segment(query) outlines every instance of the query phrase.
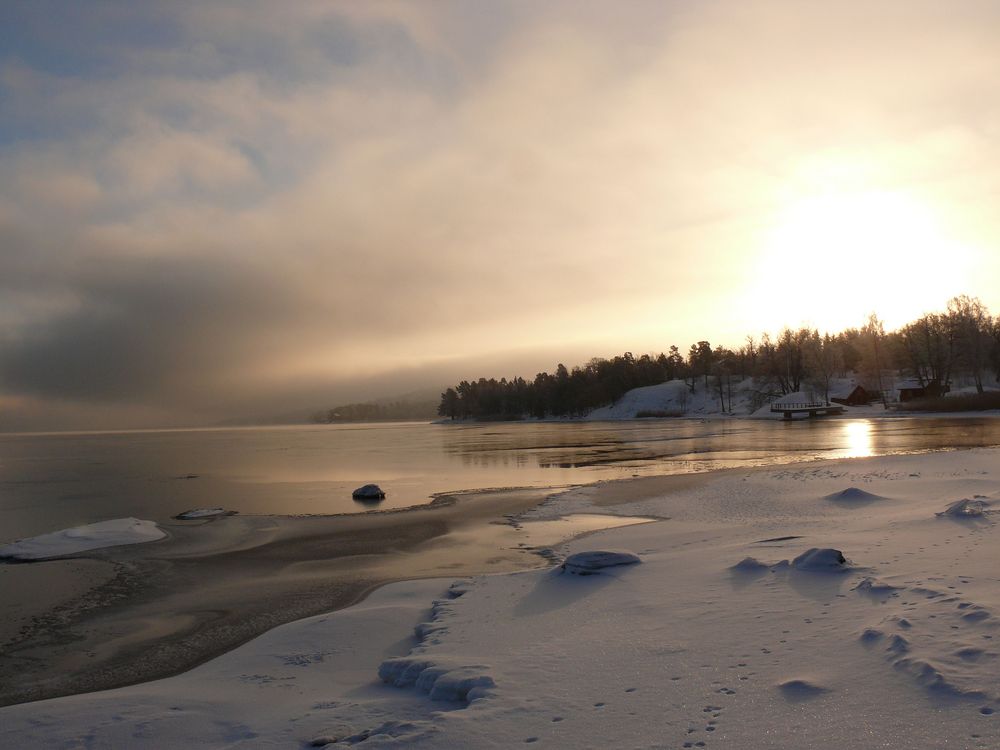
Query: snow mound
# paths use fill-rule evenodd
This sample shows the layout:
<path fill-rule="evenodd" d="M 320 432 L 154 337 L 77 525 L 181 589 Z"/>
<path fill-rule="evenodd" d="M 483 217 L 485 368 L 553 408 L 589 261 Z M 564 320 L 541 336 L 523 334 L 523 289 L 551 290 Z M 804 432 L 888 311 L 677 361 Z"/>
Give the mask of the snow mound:
<path fill-rule="evenodd" d="M 234 515 L 237 511 L 229 511 L 221 507 L 214 508 L 205 508 L 191 509 L 178 514 L 174 518 L 180 520 L 191 520 L 216 517 L 230 515 Z"/>
<path fill-rule="evenodd" d="M 378 675 L 381 680 L 396 687 L 413 687 L 429 695 L 431 700 L 435 700 L 470 703 L 478 698 L 485 697 L 490 689 L 495 687 L 495 682 L 488 672 L 490 667 L 483 665 L 469 665 L 412 655 L 405 657 L 398 657 L 387 659 L 379 666 Z"/>
<path fill-rule="evenodd" d="M 593 575 L 606 568 L 636 564 L 641 562 L 640 558 L 634 553 L 624 550 L 596 550 L 575 553 L 566 558 L 561 566 L 561 570 L 578 575 Z"/>
<path fill-rule="evenodd" d="M 96 549 L 159 540 L 167 535 L 155 522 L 128 517 L 75 527 L 17 541 L 0 547 L 0 559 L 23 560 L 44 560 Z"/>
<path fill-rule="evenodd" d="M 459 598 L 470 591 L 473 585 L 472 581 L 466 580 L 459 580 L 452 583 L 448 588 L 447 595 L 451 598 Z"/>
<path fill-rule="evenodd" d="M 802 571 L 835 571 L 844 570 L 847 566 L 847 561 L 841 551 L 831 548 L 812 548 L 793 559 L 791 565 L 794 569 Z"/>
<path fill-rule="evenodd" d="M 461 599 L 473 585 L 472 581 L 464 579 L 453 582 L 448 591 L 449 598 L 437 599 L 432 602 L 429 620 L 416 624 L 414 632 L 418 642 L 408 655 L 386 659 L 378 667 L 378 676 L 383 682 L 401 688 L 414 688 L 427 694 L 431 700 L 458 702 L 468 704 L 480 698 L 487 697 L 495 682 L 487 665 L 474 663 L 469 657 L 457 657 L 451 654 L 438 655 L 449 632 L 449 621 L 456 616 L 456 609 L 463 606 Z"/>
<path fill-rule="evenodd" d="M 336 732 L 317 736 L 306 743 L 311 747 L 325 747 L 332 744 L 342 744 L 353 745 L 372 740 L 380 742 L 405 744 L 426 738 L 434 732 L 434 728 L 429 721 L 409 721 L 389 720 L 373 728 L 352 733 Z"/>
<path fill-rule="evenodd" d="M 731 570 L 742 572 L 756 572 L 766 570 L 770 568 L 769 565 L 760 561 L 755 558 L 748 556 L 731 567 Z"/>
<path fill-rule="evenodd" d="M 836 502 L 845 502 L 858 503 L 875 501 L 886 499 L 881 496 L 866 491 L 856 487 L 849 487 L 845 489 L 825 496 L 825 499 Z"/>
<path fill-rule="evenodd" d="M 945 510 L 935 514 L 940 517 L 953 517 L 960 518 L 981 517 L 987 512 L 990 504 L 986 499 L 981 496 L 976 496 L 973 498 L 968 498 L 957 501 L 947 506 Z"/>
<path fill-rule="evenodd" d="M 783 695 L 788 699 L 794 701 L 805 700 L 817 697 L 825 693 L 829 692 L 830 689 L 805 679 L 792 679 L 779 683 L 778 688 Z"/>
<path fill-rule="evenodd" d="M 902 587 L 895 586 L 870 577 L 866 577 L 855 586 L 853 590 L 863 594 L 878 598 L 883 598 L 895 595 Z"/>

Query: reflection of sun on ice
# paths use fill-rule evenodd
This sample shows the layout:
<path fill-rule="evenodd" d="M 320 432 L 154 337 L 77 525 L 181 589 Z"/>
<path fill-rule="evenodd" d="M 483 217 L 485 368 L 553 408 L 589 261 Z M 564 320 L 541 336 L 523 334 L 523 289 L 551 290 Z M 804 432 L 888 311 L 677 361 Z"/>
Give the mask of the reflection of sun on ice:
<path fill-rule="evenodd" d="M 970 262 L 968 249 L 949 238 L 932 210 L 906 194 L 882 191 L 820 193 L 797 201 L 778 214 L 764 237 L 764 247 L 755 274 L 757 278 L 750 303 L 761 329 L 768 330 L 801 321 L 831 332 L 860 324 L 868 312 L 875 311 L 891 326 L 902 324 L 965 290 Z"/>
<path fill-rule="evenodd" d="M 858 458 L 869 457 L 873 455 L 873 445 L 871 423 L 864 421 L 852 422 L 844 422 L 843 426 L 846 443 L 843 458 Z"/>

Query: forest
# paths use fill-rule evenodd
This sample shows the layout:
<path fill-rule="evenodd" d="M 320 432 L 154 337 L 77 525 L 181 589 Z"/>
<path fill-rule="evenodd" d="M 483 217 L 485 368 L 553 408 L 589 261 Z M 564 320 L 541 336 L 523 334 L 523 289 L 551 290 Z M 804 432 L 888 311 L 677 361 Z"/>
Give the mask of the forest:
<path fill-rule="evenodd" d="M 752 377 L 761 405 L 774 398 L 807 387 L 829 398 L 831 380 L 854 373 L 873 394 L 885 393 L 896 378 L 910 378 L 924 385 L 936 384 L 944 390 L 958 377 L 971 381 L 979 394 L 1000 380 L 1000 322 L 979 299 L 963 295 L 949 301 L 944 311 L 925 314 L 897 330 L 889 331 L 874 313 L 860 326 L 829 335 L 810 328 L 786 328 L 776 335 L 747 336 L 740 347 L 713 346 L 706 339 L 691 344 L 685 354 L 674 344 L 665 352 L 635 356 L 630 351 L 610 359 L 596 358 L 570 369 L 560 362 L 553 373 L 541 372 L 529 381 L 520 376 L 463 381 L 443 391 L 437 414 L 453 419 L 510 420 L 533 418 L 582 416 L 599 407 L 615 402 L 631 389 L 683 378 L 693 393 L 697 383 L 716 390 L 724 410 L 733 384 Z"/>
<path fill-rule="evenodd" d="M 396 401 L 351 403 L 333 407 L 313 414 L 310 418 L 311 423 L 326 424 L 364 422 L 430 420 L 435 416 L 436 402 L 423 400 L 394 400 Z"/>

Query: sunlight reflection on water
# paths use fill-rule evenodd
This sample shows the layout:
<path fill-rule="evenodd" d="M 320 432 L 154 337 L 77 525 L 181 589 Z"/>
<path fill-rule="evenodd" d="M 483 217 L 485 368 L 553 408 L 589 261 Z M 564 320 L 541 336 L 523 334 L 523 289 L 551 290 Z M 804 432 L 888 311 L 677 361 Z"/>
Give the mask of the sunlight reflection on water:
<path fill-rule="evenodd" d="M 846 458 L 857 458 L 874 456 L 873 443 L 872 424 L 868 421 L 852 421 L 843 423 L 845 447 L 841 455 Z"/>

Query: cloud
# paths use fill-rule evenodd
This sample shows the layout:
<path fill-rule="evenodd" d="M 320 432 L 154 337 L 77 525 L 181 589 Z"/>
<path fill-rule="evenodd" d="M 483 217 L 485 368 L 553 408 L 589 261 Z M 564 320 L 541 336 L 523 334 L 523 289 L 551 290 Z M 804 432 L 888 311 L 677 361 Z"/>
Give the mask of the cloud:
<path fill-rule="evenodd" d="M 937 206 L 956 236 L 981 247 L 997 240 L 992 207 L 999 154 L 991 128 L 1000 106 L 986 95 L 1000 71 L 993 38 L 999 15 L 991 4 L 969 3 L 959 12 L 930 3 L 831 6 L 819 3 L 634 3 L 624 9 L 603 4 L 242 2 L 198 4 L 14 4 L 4 11 L 11 42 L 0 66 L 0 388 L 26 412 L 61 403 L 60 413 L 92 414 L 90 405 L 127 412 L 129 421 L 171 413 L 209 420 L 339 393 L 357 398 L 393 383 L 392 372 L 456 373 L 440 363 L 495 365 L 494 353 L 524 350 L 593 353 L 663 348 L 698 338 L 736 342 L 746 333 L 732 304 L 758 269 L 761 236 L 792 195 L 856 184 L 911 191 Z M 73 35 L 46 22 L 55 12 L 76 26 Z M 965 290 L 997 306 L 987 282 Z"/>

